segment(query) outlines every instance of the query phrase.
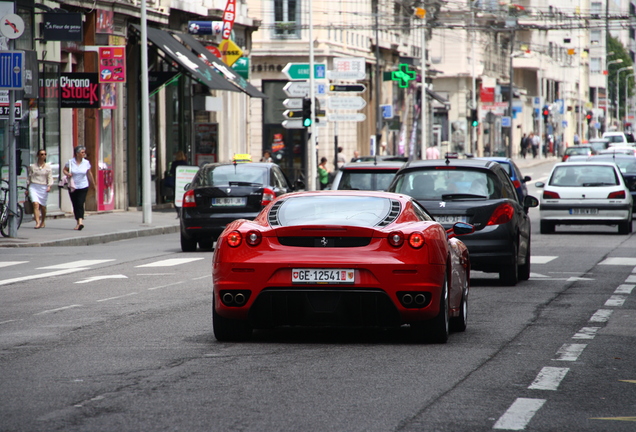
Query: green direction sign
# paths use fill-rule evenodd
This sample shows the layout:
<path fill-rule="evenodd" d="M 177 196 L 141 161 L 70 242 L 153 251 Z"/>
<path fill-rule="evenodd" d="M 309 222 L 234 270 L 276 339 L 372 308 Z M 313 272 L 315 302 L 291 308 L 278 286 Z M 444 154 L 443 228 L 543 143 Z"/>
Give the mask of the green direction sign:
<path fill-rule="evenodd" d="M 238 75 L 247 80 L 249 79 L 249 58 L 247 57 L 240 57 L 231 67 Z"/>
<path fill-rule="evenodd" d="M 404 88 L 408 87 L 410 81 L 416 79 L 416 72 L 409 70 L 409 64 L 399 64 L 399 71 L 392 71 L 392 79 L 398 82 L 399 87 Z"/>
<path fill-rule="evenodd" d="M 310 72 L 309 63 L 289 63 L 283 68 L 282 72 L 291 80 L 301 80 L 310 79 Z M 326 63 L 314 63 L 314 79 L 326 79 Z"/>

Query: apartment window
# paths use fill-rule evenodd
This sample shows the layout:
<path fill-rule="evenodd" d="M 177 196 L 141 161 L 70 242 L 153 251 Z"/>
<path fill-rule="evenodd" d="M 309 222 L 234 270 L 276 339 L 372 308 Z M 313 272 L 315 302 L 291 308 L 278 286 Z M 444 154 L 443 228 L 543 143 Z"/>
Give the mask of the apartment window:
<path fill-rule="evenodd" d="M 295 38 L 299 37 L 299 9 L 298 0 L 274 0 L 274 38 Z"/>
<path fill-rule="evenodd" d="M 590 57 L 590 73 L 594 74 L 598 74 L 601 73 L 601 58 L 596 57 L 592 57 L 591 59 Z"/>
<path fill-rule="evenodd" d="M 591 2 L 590 5 L 590 12 L 592 16 L 593 19 L 600 19 L 603 8 L 603 3 L 601 2 Z M 608 1 L 610 0 L 605 0 Z"/>
<path fill-rule="evenodd" d="M 601 43 L 601 30 L 591 30 L 590 33 L 590 43 L 593 45 L 597 45 Z"/>

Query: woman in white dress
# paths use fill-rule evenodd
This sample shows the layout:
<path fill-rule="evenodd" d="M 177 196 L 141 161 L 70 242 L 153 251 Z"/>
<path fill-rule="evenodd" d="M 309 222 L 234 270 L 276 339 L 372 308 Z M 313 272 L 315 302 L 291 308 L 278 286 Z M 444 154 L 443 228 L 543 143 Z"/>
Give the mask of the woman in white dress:
<path fill-rule="evenodd" d="M 70 178 L 72 177 L 75 189 L 72 192 L 69 188 L 69 194 L 73 207 L 74 215 L 77 223 L 74 230 L 82 230 L 84 227 L 83 221 L 84 217 L 84 206 L 88 190 L 90 186 L 94 187 L 95 183 L 91 170 L 91 163 L 86 159 L 86 148 L 83 146 L 76 146 L 74 149 L 74 158 L 70 159 L 65 165 L 63 169 L 63 174 Z"/>
<path fill-rule="evenodd" d="M 36 224 L 35 229 L 45 228 L 46 215 L 48 194 L 53 184 L 52 167 L 46 161 L 47 151 L 42 149 L 37 152 L 37 162 L 29 166 L 28 175 L 28 193 L 33 205 L 33 211 Z"/>

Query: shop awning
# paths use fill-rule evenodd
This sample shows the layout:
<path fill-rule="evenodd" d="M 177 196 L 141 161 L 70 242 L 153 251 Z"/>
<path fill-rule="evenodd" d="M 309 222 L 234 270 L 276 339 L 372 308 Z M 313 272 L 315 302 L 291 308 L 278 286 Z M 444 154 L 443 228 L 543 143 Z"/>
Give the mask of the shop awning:
<path fill-rule="evenodd" d="M 432 98 L 444 105 L 450 105 L 450 102 L 437 93 L 427 88 L 426 91 L 427 95 Z"/>
<path fill-rule="evenodd" d="M 211 64 L 214 69 L 242 91 L 253 97 L 262 98 L 267 98 L 267 96 L 235 72 L 221 60 L 210 52 L 204 45 L 192 36 L 188 34 L 170 31 L 170 33 L 177 37 L 183 43 L 189 47 L 195 54 L 204 58 Z"/>
<path fill-rule="evenodd" d="M 147 38 L 168 57 L 179 65 L 181 70 L 188 74 L 192 78 L 214 90 L 240 91 L 241 90 L 201 60 L 190 50 L 165 31 L 149 27 L 147 29 Z M 141 32 L 140 26 L 132 24 L 136 31 Z"/>

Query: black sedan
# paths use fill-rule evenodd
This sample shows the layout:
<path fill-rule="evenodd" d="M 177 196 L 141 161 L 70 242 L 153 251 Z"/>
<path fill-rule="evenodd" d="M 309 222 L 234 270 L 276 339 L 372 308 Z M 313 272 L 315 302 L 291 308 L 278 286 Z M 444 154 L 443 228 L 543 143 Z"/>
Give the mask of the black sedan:
<path fill-rule="evenodd" d="M 392 183 L 387 190 L 410 195 L 426 208 L 431 215 L 447 229 L 457 222 L 466 222 L 475 226 L 475 232 L 461 238 L 469 250 L 471 266 L 474 270 L 499 273 L 500 281 L 506 285 L 514 285 L 520 280 L 527 280 L 530 275 L 530 256 L 531 234 L 528 208 L 538 206 L 538 199 L 527 195 L 521 203 L 508 175 L 499 163 L 489 160 L 467 159 L 447 159 L 408 162 L 396 175 Z"/>
<path fill-rule="evenodd" d="M 264 207 L 277 197 L 292 191 L 293 187 L 278 165 L 274 163 L 210 163 L 202 166 L 186 189 L 180 215 L 180 239 L 182 252 L 195 252 L 198 244 L 203 249 L 210 249 L 218 237 L 228 224 L 237 219 L 246 219 L 253 220 Z"/>

